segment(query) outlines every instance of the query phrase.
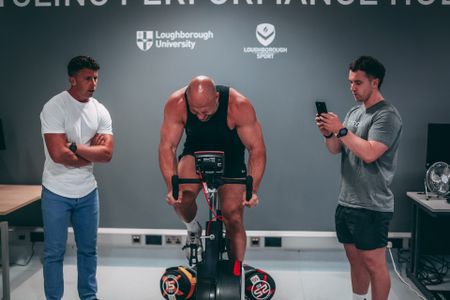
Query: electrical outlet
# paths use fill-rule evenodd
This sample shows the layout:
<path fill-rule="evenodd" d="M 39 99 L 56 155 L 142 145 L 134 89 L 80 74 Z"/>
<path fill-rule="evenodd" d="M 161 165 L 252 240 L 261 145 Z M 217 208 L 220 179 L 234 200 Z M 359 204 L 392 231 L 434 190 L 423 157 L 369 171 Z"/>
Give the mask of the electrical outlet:
<path fill-rule="evenodd" d="M 141 236 L 139 235 L 133 235 L 131 236 L 132 244 L 140 244 L 141 242 Z"/>
<path fill-rule="evenodd" d="M 261 243 L 261 241 L 260 237 L 251 237 L 250 244 L 251 247 L 260 247 Z"/>
<path fill-rule="evenodd" d="M 165 244 L 168 245 L 181 245 L 182 241 L 182 237 L 177 235 L 169 235 L 165 236 Z"/>

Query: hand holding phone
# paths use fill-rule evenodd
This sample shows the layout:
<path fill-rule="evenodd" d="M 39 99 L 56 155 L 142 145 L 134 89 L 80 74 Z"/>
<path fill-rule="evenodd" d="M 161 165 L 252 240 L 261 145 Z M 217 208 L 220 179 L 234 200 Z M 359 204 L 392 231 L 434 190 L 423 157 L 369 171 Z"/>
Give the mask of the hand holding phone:
<path fill-rule="evenodd" d="M 315 103 L 317 111 L 317 114 L 320 115 L 324 113 L 328 113 L 326 105 L 326 103 L 322 101 L 316 101 Z"/>
<path fill-rule="evenodd" d="M 327 106 L 326 108 L 326 103 L 322 101 L 315 101 L 316 108 L 317 110 L 316 123 L 320 130 L 320 131 L 325 138 L 328 139 L 332 137 L 333 135 L 333 133 L 326 129 L 325 129 L 324 125 L 325 126 L 321 118 L 320 118 L 322 114 L 328 113 Z"/>

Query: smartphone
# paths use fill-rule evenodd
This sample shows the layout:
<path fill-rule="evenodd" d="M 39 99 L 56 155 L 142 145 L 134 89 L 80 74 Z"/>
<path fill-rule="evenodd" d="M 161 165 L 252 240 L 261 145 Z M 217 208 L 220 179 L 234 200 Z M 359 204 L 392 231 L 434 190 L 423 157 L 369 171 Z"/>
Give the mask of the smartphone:
<path fill-rule="evenodd" d="M 328 112 L 327 110 L 326 103 L 322 101 L 316 101 L 315 103 L 317 111 L 317 114 L 320 115 L 323 113 L 327 113 Z"/>

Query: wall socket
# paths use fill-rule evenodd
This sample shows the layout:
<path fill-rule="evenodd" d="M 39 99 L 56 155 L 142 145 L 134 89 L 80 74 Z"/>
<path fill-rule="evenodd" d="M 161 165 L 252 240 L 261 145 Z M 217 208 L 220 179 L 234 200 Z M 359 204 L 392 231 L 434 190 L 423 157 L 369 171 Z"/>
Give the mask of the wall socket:
<path fill-rule="evenodd" d="M 260 247 L 261 245 L 261 238 L 259 237 L 251 237 L 250 242 L 250 246 L 253 247 Z"/>
<path fill-rule="evenodd" d="M 141 235 L 132 235 L 131 238 L 132 244 L 141 244 Z"/>
<path fill-rule="evenodd" d="M 165 244 L 168 245 L 181 245 L 182 241 L 182 237 L 178 235 L 166 235 L 165 238 Z"/>

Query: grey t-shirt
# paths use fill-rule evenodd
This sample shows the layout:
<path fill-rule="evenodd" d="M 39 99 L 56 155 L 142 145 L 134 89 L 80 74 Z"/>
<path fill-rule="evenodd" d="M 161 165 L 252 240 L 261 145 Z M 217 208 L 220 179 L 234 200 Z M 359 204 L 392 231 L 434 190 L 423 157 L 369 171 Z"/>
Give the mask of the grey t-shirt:
<path fill-rule="evenodd" d="M 365 140 L 381 142 L 389 148 L 385 153 L 375 161 L 371 163 L 366 163 L 349 150 L 345 145 L 343 145 L 341 157 L 341 185 L 338 203 L 342 205 L 357 208 L 362 208 L 384 212 L 393 212 L 394 208 L 394 196 L 390 188 L 391 183 L 393 179 L 397 164 L 397 152 L 402 129 L 402 121 L 399 113 L 393 105 L 385 101 L 381 101 L 366 110 L 364 105 L 359 105 L 352 108 L 347 114 L 344 121 L 344 125 L 351 132 Z"/>

